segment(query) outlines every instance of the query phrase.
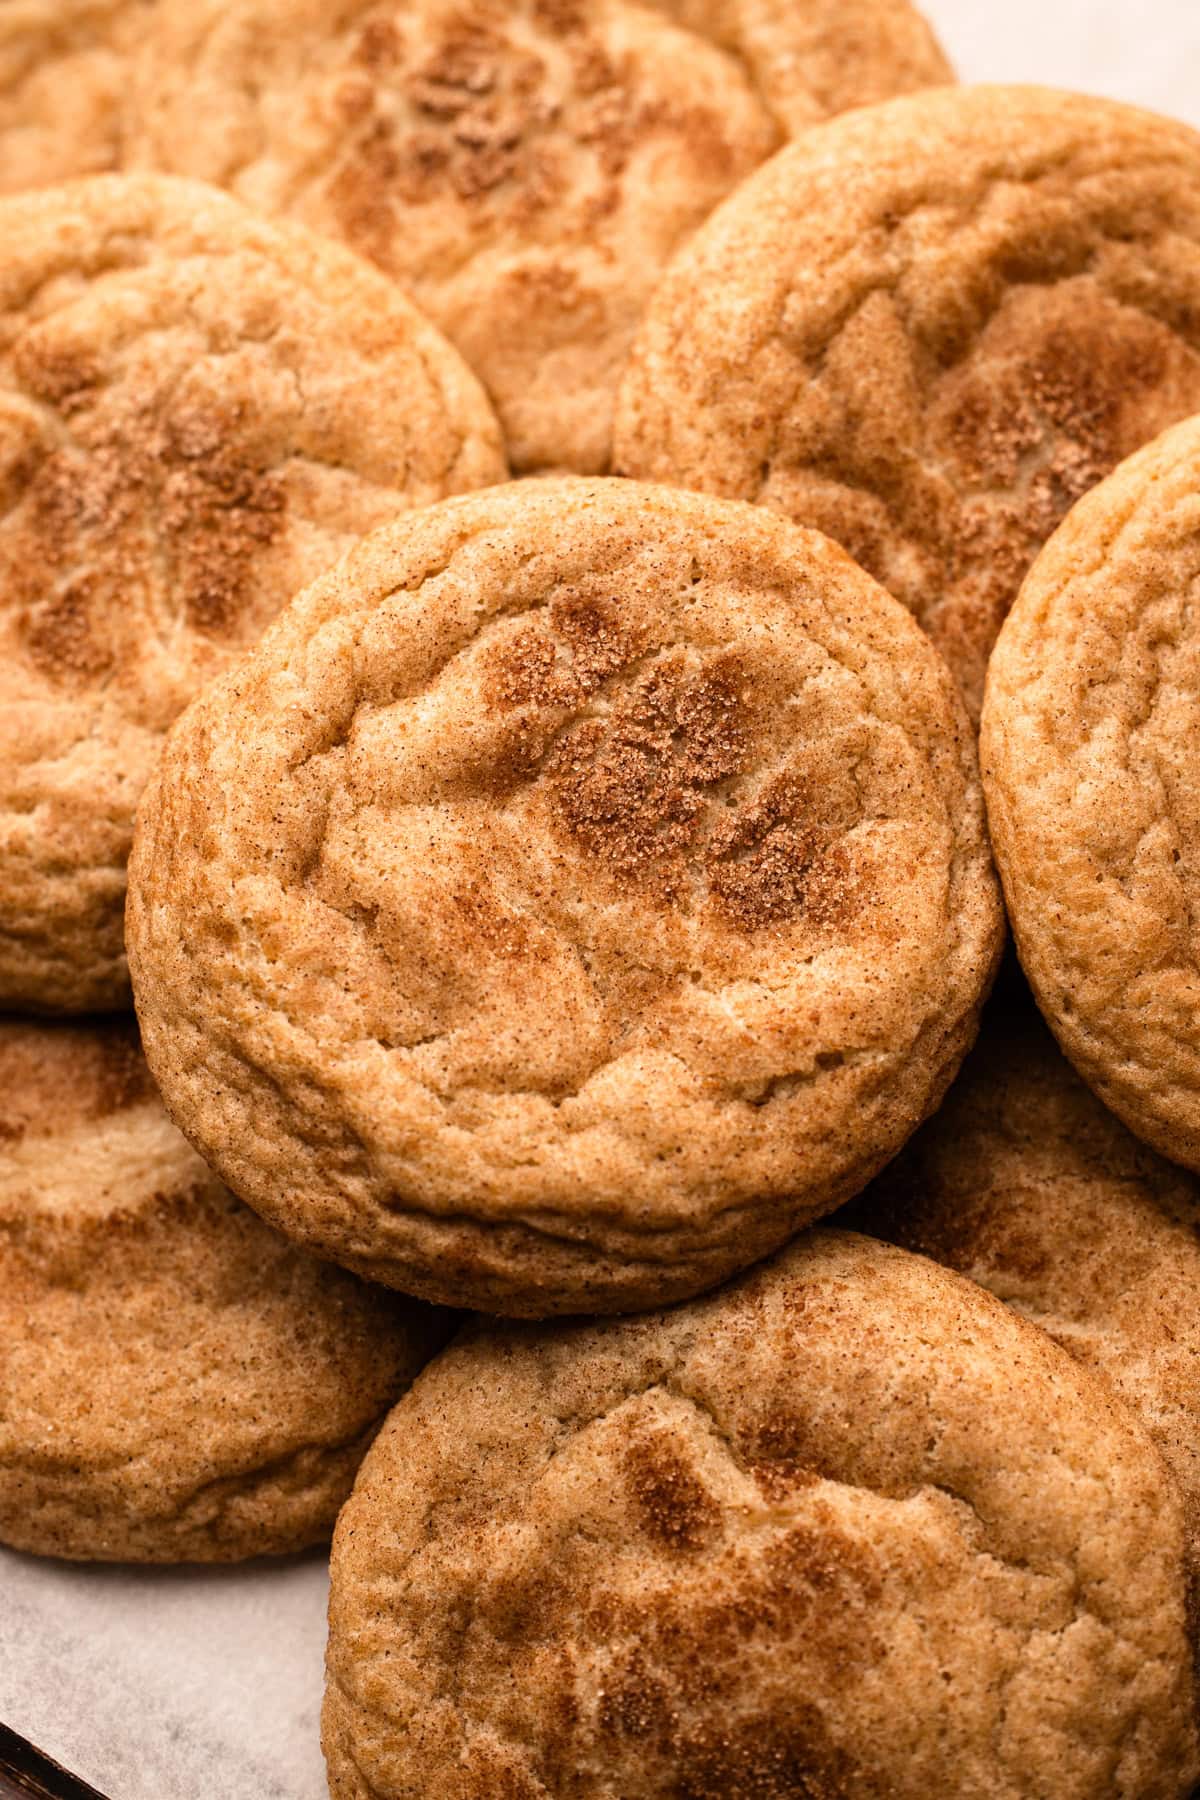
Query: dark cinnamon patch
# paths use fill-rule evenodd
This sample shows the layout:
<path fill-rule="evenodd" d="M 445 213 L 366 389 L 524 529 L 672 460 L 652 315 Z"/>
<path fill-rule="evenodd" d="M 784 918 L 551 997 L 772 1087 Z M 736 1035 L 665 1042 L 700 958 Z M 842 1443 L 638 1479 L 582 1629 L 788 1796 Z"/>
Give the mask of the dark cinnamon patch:
<path fill-rule="evenodd" d="M 448 19 L 443 39 L 414 53 L 391 21 L 373 16 L 362 29 L 354 53 L 354 65 L 369 76 L 348 79 L 339 100 L 344 116 L 357 127 L 328 192 L 347 238 L 384 267 L 393 266 L 392 237 L 398 223 L 397 207 L 452 197 L 465 202 L 481 202 L 508 184 L 508 200 L 528 209 L 551 198 L 546 169 L 538 167 L 533 139 L 554 117 L 554 106 L 542 93 L 547 73 L 543 59 L 519 46 L 500 29 L 504 15 L 484 8 L 466 8 Z M 407 102 L 407 122 L 397 122 L 396 89 Z"/>
<path fill-rule="evenodd" d="M 551 603 L 546 626 L 537 621 L 522 628 L 488 659 L 488 699 L 500 709 L 529 706 L 570 707 L 582 704 L 637 653 L 634 637 L 611 610 L 594 602 L 567 597 Z"/>
<path fill-rule="evenodd" d="M 176 560 L 180 593 L 186 618 L 193 629 L 211 636 L 233 636 L 244 612 L 254 564 L 281 533 L 287 500 L 281 481 L 261 468 L 242 446 L 241 416 L 224 416 L 202 407 L 166 415 L 160 436 L 166 471 L 161 490 L 159 525 Z"/>
<path fill-rule="evenodd" d="M 69 416 L 101 381 L 101 371 L 94 357 L 74 347 L 68 349 L 42 339 L 35 332 L 17 344 L 12 358 L 16 378 L 29 394 Z"/>
<path fill-rule="evenodd" d="M 583 29 L 586 22 L 587 9 L 581 0 L 534 0 L 532 11 L 535 19 L 550 35 L 563 37 Z"/>
<path fill-rule="evenodd" d="M 51 680 L 97 681 L 113 668 L 113 654 L 102 627 L 97 630 L 93 612 L 96 601 L 102 599 L 95 580 L 83 576 L 25 610 L 20 620 L 21 636 L 30 661 Z"/>
<path fill-rule="evenodd" d="M 761 1482 L 766 1470 L 776 1470 L 780 1483 L 810 1483 L 820 1479 L 838 1480 L 843 1473 L 829 1459 L 827 1448 L 828 1430 L 818 1429 L 803 1413 L 772 1410 L 764 1413 L 755 1424 L 748 1440 L 748 1457 Z"/>
<path fill-rule="evenodd" d="M 606 863 L 618 877 L 657 886 L 665 900 L 677 896 L 684 883 L 683 859 L 699 840 L 702 816 L 712 786 L 739 772 L 748 753 L 741 671 L 734 657 L 717 658 L 698 668 L 675 656 L 657 663 L 627 690 L 604 719 L 581 721 L 563 740 L 547 765 L 555 816 L 561 829 L 585 850 Z"/>
<path fill-rule="evenodd" d="M 844 926 L 867 898 L 864 878 L 843 842 L 831 841 L 831 823 L 822 814 L 811 784 L 786 776 L 752 803 L 736 810 L 712 832 L 708 847 L 709 893 L 727 920 L 739 930 L 749 933 L 802 916 L 814 929 Z"/>
<path fill-rule="evenodd" d="M 720 1523 L 720 1509 L 665 1431 L 658 1431 L 633 1441 L 624 1456 L 624 1474 L 644 1532 L 663 1548 L 676 1553 L 696 1552 L 709 1543 Z"/>
<path fill-rule="evenodd" d="M 94 1113 L 99 1119 L 156 1099 L 157 1090 L 143 1055 L 135 1027 L 118 1027 L 107 1030 L 100 1041 Z"/>
<path fill-rule="evenodd" d="M 1162 323 L 1113 304 L 1085 282 L 1016 293 L 985 334 L 975 360 L 949 378 L 942 428 L 966 493 L 947 550 L 947 576 L 961 586 L 954 607 L 973 611 L 973 634 L 986 643 L 993 638 L 1034 556 L 1073 505 L 1150 435 L 1200 406 L 1200 369 Z"/>
<path fill-rule="evenodd" d="M 852 1759 L 834 1743 L 820 1711 L 798 1698 L 791 1705 L 787 1719 L 749 1716 L 728 1727 L 699 1724 L 678 1747 L 675 1779 L 663 1792 L 673 1800 L 773 1800 L 851 1800 L 862 1791 Z"/>
<path fill-rule="evenodd" d="M 4 589 L 18 610 L 20 635 L 29 658 L 45 677 L 68 684 L 99 680 L 110 671 L 119 652 L 118 608 L 128 607 L 131 590 L 157 580 L 159 561 L 165 565 L 166 601 L 179 606 L 192 630 L 237 642 L 248 614 L 255 616 L 255 565 L 284 529 L 286 502 L 283 486 L 246 444 L 254 422 L 237 408 L 197 405 L 170 409 L 151 391 L 95 419 L 80 419 L 74 442 L 40 459 L 9 518 L 2 546 Z"/>
<path fill-rule="evenodd" d="M 656 134 L 680 141 L 709 179 L 729 184 L 745 171 L 745 162 L 725 136 L 719 109 L 697 105 L 673 108 L 644 88 L 632 58 L 611 53 L 593 13 L 573 0 L 535 0 L 521 21 L 533 30 L 520 33 L 503 7 L 475 2 L 445 12 L 435 41 L 406 37 L 374 16 L 364 25 L 338 93 L 339 110 L 350 128 L 327 193 L 342 236 L 393 274 L 405 269 L 404 209 L 445 201 L 484 213 L 490 226 L 521 233 L 535 229 L 551 208 L 575 201 L 575 214 L 557 235 L 563 243 L 587 237 L 620 209 L 628 166 L 639 144 Z"/>
<path fill-rule="evenodd" d="M 635 1648 L 614 1665 L 608 1674 L 600 1694 L 597 1721 L 600 1732 L 605 1736 L 618 1739 L 669 1740 L 677 1725 L 677 1719 L 666 1684 L 651 1671 L 641 1648 Z"/>
<path fill-rule="evenodd" d="M 403 52 L 403 42 L 395 20 L 385 12 L 377 12 L 366 20 L 362 27 L 353 51 L 354 59 L 375 73 L 392 68 L 398 64 Z"/>
<path fill-rule="evenodd" d="M 775 1457 L 749 1462 L 748 1468 L 764 1495 L 773 1502 L 780 1502 L 793 1496 L 798 1492 L 817 1483 L 821 1478 L 811 1467 L 795 1458 Z"/>

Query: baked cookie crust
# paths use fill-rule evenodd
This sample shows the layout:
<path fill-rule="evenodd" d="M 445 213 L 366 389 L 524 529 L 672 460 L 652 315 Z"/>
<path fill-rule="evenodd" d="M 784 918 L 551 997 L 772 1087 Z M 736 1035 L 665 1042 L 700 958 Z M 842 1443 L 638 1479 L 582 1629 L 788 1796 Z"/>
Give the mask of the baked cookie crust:
<path fill-rule="evenodd" d="M 618 397 L 613 465 L 618 472 L 760 503 L 835 537 L 913 612 L 958 675 L 972 717 L 978 718 L 988 653 L 1028 566 L 1073 502 L 1143 443 L 1200 408 L 1200 136 L 1181 124 L 1111 102 L 1032 87 L 983 87 L 935 90 L 834 119 L 786 148 L 728 199 L 673 264 L 650 305 Z"/>
<path fill-rule="evenodd" d="M 1200 887 L 1199 639 L 1192 608 L 1200 570 L 1200 424 L 1193 420 L 1167 433 L 1130 460 L 1075 508 L 1035 564 L 996 647 L 989 674 L 981 750 L 993 840 L 1021 961 L 1043 1012 L 1069 1058 L 1096 1093 L 1137 1134 L 1171 1160 L 1200 1170 L 1200 988 L 1194 924 Z"/>
<path fill-rule="evenodd" d="M 260 221 L 222 193 L 168 178 L 108 176 L 0 201 L 0 1007 L 69 1012 L 109 1010 L 129 1000 L 122 927 L 126 866 L 136 802 L 168 725 L 200 687 L 244 650 L 297 589 L 333 563 L 361 534 L 405 508 L 505 476 L 497 424 L 475 379 L 448 344 L 385 279 L 334 244 Z"/>
<path fill-rule="evenodd" d="M 174 1118 L 239 1193 L 287 1232 L 363 1273 L 423 1296 L 525 1315 L 635 1309 L 699 1291 L 760 1256 L 859 1188 L 937 1103 L 972 1037 L 1002 933 L 970 732 L 948 674 L 910 618 L 834 545 L 758 510 L 616 480 L 523 482 L 397 520 L 299 598 L 248 659 L 208 689 L 176 728 L 140 813 L 128 915 L 129 952 L 148 1053 Z"/>
<path fill-rule="evenodd" d="M 75 1559 L 142 1562 L 223 1561 L 294 1551 L 327 1539 L 367 1446 L 385 1413 L 449 1333 L 450 1316 L 379 1292 L 291 1247 L 223 1187 L 165 1118 L 131 1024 L 119 1021 L 88 1026 L 0 1023 L 0 1540 L 22 1551 Z"/>
<path fill-rule="evenodd" d="M 1184 1496 L 1193 1579 L 1200 1575 L 1200 1354 L 1200 1184 L 1133 1137 L 1076 1076 L 1028 999 L 998 1005 L 998 995 L 986 1010 L 980 1038 L 940 1110 L 839 1221 L 935 1259 L 985 1286 L 1102 1375 L 1142 1420 L 1165 1454 Z"/>
<path fill-rule="evenodd" d="M 1058 1800 L 1183 1800 L 1197 1774 L 1192 1663 L 1185 1627 L 1182 1520 L 1172 1480 L 1145 1431 L 1090 1372 L 980 1288 L 922 1259 L 851 1234 L 819 1231 L 706 1301 L 639 1319 L 561 1328 L 484 1329 L 461 1341 L 424 1371 L 374 1443 L 335 1535 L 323 1738 L 334 1800 L 392 1800 L 452 1790 L 458 1800 L 571 1794 L 585 1800 L 820 1794 L 866 1800 L 1019 1800 L 1049 1792 Z"/>

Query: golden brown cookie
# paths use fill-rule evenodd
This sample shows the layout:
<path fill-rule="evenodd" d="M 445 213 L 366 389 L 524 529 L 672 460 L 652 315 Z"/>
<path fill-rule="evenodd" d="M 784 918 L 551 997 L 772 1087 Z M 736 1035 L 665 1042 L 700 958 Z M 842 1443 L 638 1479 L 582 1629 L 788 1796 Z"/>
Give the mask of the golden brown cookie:
<path fill-rule="evenodd" d="M 614 465 L 622 472 L 761 503 L 836 537 L 914 613 L 952 665 L 977 718 L 987 655 L 1027 566 L 1073 501 L 1155 433 L 1200 408 L 1200 137 L 1182 125 L 1103 100 L 1020 87 L 939 90 L 843 117 L 808 133 L 738 189 L 676 261 L 652 302 L 618 400 Z"/>
<path fill-rule="evenodd" d="M 381 1417 L 448 1333 L 448 1316 L 381 1293 L 293 1248 L 232 1196 L 193 1153 L 164 1115 L 131 1025 L 121 1020 L 87 1027 L 0 1022 L 0 1540 L 22 1550 L 80 1560 L 221 1561 L 298 1549 L 326 1538 Z"/>
<path fill-rule="evenodd" d="M 944 64 L 904 5 L 879 0 L 838 27 L 827 0 L 690 8 L 679 25 L 627 0 L 346 0 L 164 0 L 145 55 L 130 154 L 144 163 L 215 181 L 266 213 L 283 213 L 341 238 L 404 283 L 480 374 L 502 419 L 514 468 L 603 472 L 609 465 L 613 393 L 647 298 L 669 257 L 719 200 L 778 146 L 783 130 L 754 83 L 803 111 L 796 89 L 812 79 L 815 110 L 862 83 L 891 91 L 923 77 L 942 79 Z M 747 45 L 747 61 L 682 26 L 706 21 L 725 42 Z"/>
<path fill-rule="evenodd" d="M 1171 1159 L 1200 1171 L 1200 979 L 1195 934 L 1200 892 L 1200 634 L 1192 604 L 1200 574 L 1200 420 L 1176 428 L 1132 458 L 1074 509 L 1033 567 L 996 647 L 989 675 L 982 746 L 991 827 L 1021 959 L 1041 1007 L 1067 1055 L 1097 1094 L 1134 1132 Z"/>
<path fill-rule="evenodd" d="M 148 27 L 156 0 L 5 0 L 0 6 L 0 193 L 40 187 L 74 177 L 108 171 L 120 165 L 122 139 L 122 110 L 129 89 L 132 63 Z"/>
<path fill-rule="evenodd" d="M 391 284 L 338 246 L 261 222 L 219 192 L 168 179 L 108 176 L 1 202 L 0 215 L 0 1006 L 87 1012 L 129 998 L 122 932 L 126 861 L 137 799 L 167 727 L 199 687 L 246 647 L 285 602 L 363 533 L 405 507 L 503 478 L 498 428 L 473 375 Z"/>
<path fill-rule="evenodd" d="M 131 964 L 148 1053 L 175 1119 L 240 1194 L 299 1241 L 406 1291 L 523 1315 L 634 1309 L 695 1293 L 748 1264 L 860 1187 L 938 1101 L 971 1039 L 1002 933 L 969 730 L 947 673 L 907 615 L 834 545 L 761 511 L 612 480 L 518 483 L 397 521 L 296 601 L 251 658 L 210 688 L 179 724 L 141 811 L 128 918 Z"/>
<path fill-rule="evenodd" d="M 1200 1184 L 1133 1138 L 1077 1078 L 1026 997 L 1024 1006 L 989 1006 L 980 1040 L 941 1109 L 844 1217 L 865 1230 L 934 1258 L 986 1286 L 1108 1379 L 1157 1440 L 1183 1491 L 1193 1561 L 1200 1572 Z"/>
<path fill-rule="evenodd" d="M 651 7 L 737 56 L 746 65 L 760 93 L 791 135 L 830 115 L 914 89 L 953 82 L 953 72 L 927 21 L 908 0 L 645 0 Z"/>
<path fill-rule="evenodd" d="M 1182 1800 L 1197 1774 L 1192 1671 L 1185 1628 L 1183 1520 L 1169 1471 L 1141 1425 L 1088 1370 L 978 1287 L 922 1259 L 849 1233 L 815 1232 L 748 1277 L 702 1302 L 645 1318 L 565 1329 L 494 1327 L 463 1339 L 426 1369 L 375 1440 L 335 1534 L 324 1737 L 333 1800 L 487 1799 L 688 1800 L 1032 1800 Z"/>

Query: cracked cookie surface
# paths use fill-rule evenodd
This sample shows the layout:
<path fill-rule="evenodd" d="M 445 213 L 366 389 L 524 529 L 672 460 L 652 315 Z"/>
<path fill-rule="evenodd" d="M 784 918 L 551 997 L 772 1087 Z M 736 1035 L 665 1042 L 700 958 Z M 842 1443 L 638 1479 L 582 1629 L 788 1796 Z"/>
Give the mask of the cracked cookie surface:
<path fill-rule="evenodd" d="M 1200 1171 L 1200 967 L 1196 922 L 1200 899 L 1200 638 L 1194 614 L 1200 579 L 1200 422 L 1175 427 L 1131 459 L 1076 507 L 1036 562 L 999 640 L 990 667 L 981 744 L 992 832 L 1021 960 L 1043 1012 L 1068 1056 L 1098 1095 L 1132 1130 L 1172 1160 Z"/>
<path fill-rule="evenodd" d="M 405 508 L 504 477 L 497 425 L 475 380 L 450 347 L 385 280 L 337 246 L 259 221 L 221 193 L 167 178 L 109 176 L 0 202 L 0 893 L 0 1005 L 79 1012 L 115 1007 L 129 997 L 122 928 L 126 862 L 138 796 L 169 724 L 201 685 L 246 648 L 288 599 L 366 531 Z"/>
<path fill-rule="evenodd" d="M 1077 1077 L 1027 998 L 1022 1003 L 993 1001 L 985 1014 L 980 1038 L 939 1112 L 840 1220 L 933 1258 L 988 1288 L 1100 1373 L 1142 1418 L 1172 1467 L 1184 1496 L 1193 1578 L 1200 1572 L 1200 1330 L 1200 1186 L 1190 1174 L 1167 1162 L 1130 1134 Z"/>
<path fill-rule="evenodd" d="M 335 1535 L 323 1739 L 334 1800 L 396 1800 L 452 1790 L 457 1799 L 754 1800 L 917 1800 L 952 1792 L 958 1800 L 1183 1799 L 1197 1773 L 1192 1672 L 1184 1619 L 1183 1536 L 1178 1497 L 1154 1444 L 1089 1372 L 981 1289 L 923 1259 L 845 1232 L 816 1231 L 721 1293 L 666 1313 L 597 1325 L 477 1329 L 422 1373 L 375 1441 Z"/>
<path fill-rule="evenodd" d="M 148 42 L 130 154 L 137 161 L 217 182 L 265 213 L 287 215 L 343 239 L 399 281 L 449 336 L 483 380 L 503 423 L 513 468 L 604 472 L 609 462 L 613 393 L 644 306 L 670 256 L 718 202 L 782 142 L 783 129 L 755 85 L 750 65 L 761 67 L 765 85 L 792 96 L 806 69 L 836 97 L 845 66 L 861 63 L 863 80 L 886 85 L 893 54 L 896 87 L 906 86 L 919 66 L 906 9 L 884 6 L 885 19 L 831 27 L 825 6 L 690 8 L 734 48 L 750 38 L 749 62 L 681 25 L 625 0 L 354 0 L 331 9 L 323 0 L 164 0 Z"/>
<path fill-rule="evenodd" d="M 0 8 L 0 194 L 41 187 L 70 178 L 111 171 L 120 165 L 123 136 L 123 109 L 129 86 L 131 65 L 151 18 L 155 0 L 7 0 Z"/>
<path fill-rule="evenodd" d="M 140 815 L 128 914 L 131 967 L 149 1055 L 175 1118 L 239 1193 L 285 1230 L 362 1272 L 428 1298 L 526 1314 L 633 1308 L 696 1292 L 755 1259 L 859 1188 L 937 1102 L 973 1034 L 1002 933 L 969 730 L 949 676 L 909 617 L 834 545 L 761 511 L 621 481 L 520 483 L 397 520 L 296 601 L 253 655 L 204 694 L 174 732 Z"/>
<path fill-rule="evenodd" d="M 1182 125 L 1104 100 L 1028 88 L 977 88 L 934 91 L 833 120 L 787 148 L 729 198 L 675 262 L 651 303 L 618 397 L 613 464 L 620 472 L 761 503 L 834 536 L 914 613 L 954 669 L 977 719 L 988 653 L 1029 564 L 1074 501 L 1161 429 L 1200 410 L 1200 137 Z"/>
<path fill-rule="evenodd" d="M 327 1538 L 364 1452 L 384 1414 L 449 1332 L 447 1316 L 379 1292 L 295 1249 L 235 1199 L 170 1126 L 130 1024 L 122 1020 L 86 1026 L 0 1022 L 0 1540 L 24 1551 L 86 1560 L 215 1561 L 294 1551 Z"/>

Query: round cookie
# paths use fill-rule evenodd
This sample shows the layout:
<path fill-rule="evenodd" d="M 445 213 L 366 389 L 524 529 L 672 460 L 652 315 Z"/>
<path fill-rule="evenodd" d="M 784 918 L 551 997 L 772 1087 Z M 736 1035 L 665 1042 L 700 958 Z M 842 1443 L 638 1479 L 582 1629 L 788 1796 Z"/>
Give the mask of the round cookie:
<path fill-rule="evenodd" d="M 761 503 L 836 537 L 915 614 L 957 673 L 973 717 L 978 717 L 988 652 L 1030 562 L 1074 500 L 1162 428 L 1200 409 L 1200 137 L 1182 125 L 1112 102 L 1033 88 L 938 90 L 832 120 L 783 151 L 731 196 L 673 265 L 651 304 L 618 397 L 614 457 L 619 472 Z"/>
<path fill-rule="evenodd" d="M 906 0 L 645 0 L 651 7 L 738 56 L 748 68 L 760 93 L 791 135 L 828 116 L 914 89 L 953 82 L 955 75 L 926 19 Z"/>
<path fill-rule="evenodd" d="M 163 0 L 144 57 L 129 152 L 137 161 L 218 182 L 266 213 L 284 213 L 345 240 L 407 286 L 480 374 L 501 417 L 514 469 L 601 473 L 609 467 L 613 394 L 646 302 L 669 258 L 717 203 L 777 147 L 785 125 L 866 96 L 949 77 L 943 57 L 904 0 L 866 0 L 849 8 L 826 0 L 666 0 L 653 11 L 618 0 L 350 0 L 334 8 L 318 0 Z"/>
<path fill-rule="evenodd" d="M 861 1187 L 938 1101 L 973 1036 L 1002 932 L 969 730 L 948 675 L 908 616 L 833 544 L 757 510 L 622 481 L 520 482 L 396 521 L 295 602 L 250 658 L 208 690 L 177 726 L 140 814 L 127 917 L 131 964 L 148 1053 L 174 1118 L 237 1192 L 289 1234 L 365 1274 L 423 1296 L 524 1315 L 635 1309 L 697 1292 L 757 1258 Z"/>
<path fill-rule="evenodd" d="M 980 1040 L 939 1112 L 840 1220 L 933 1258 L 990 1289 L 1104 1376 L 1139 1415 L 1171 1464 L 1183 1494 L 1193 1563 L 1200 1566 L 1200 1184 L 1133 1138 L 1077 1078 L 1026 998 L 1025 1006 L 989 1006 Z"/>
<path fill-rule="evenodd" d="M 100 1011 L 129 999 L 122 926 L 126 862 L 137 800 L 167 727 L 201 685 L 243 650 L 290 597 L 365 532 L 405 507 L 504 478 L 498 428 L 474 376 L 390 283 L 338 246 L 261 222 L 223 194 L 169 178 L 106 176 L 0 202 L 0 896 L 0 1008 Z"/>
<path fill-rule="evenodd" d="M 1200 893 L 1200 640 L 1191 600 L 1200 576 L 1200 420 L 1173 429 L 1130 460 L 1075 508 L 1040 556 L 998 641 L 989 675 L 981 746 L 992 834 L 1022 964 L 1040 1005 L 1066 1053 L 1095 1092 L 1135 1133 L 1171 1159 L 1200 1171 L 1200 979 L 1193 924 Z"/>
<path fill-rule="evenodd" d="M 445 1315 L 379 1292 L 295 1249 L 234 1198 L 193 1153 L 164 1115 L 131 1024 L 37 1025 L 0 1022 L 0 1540 L 23 1551 L 82 1560 L 221 1561 L 296 1550 L 327 1538 L 365 1450 L 386 1411 L 449 1332 Z"/>
<path fill-rule="evenodd" d="M 121 156 L 123 108 L 133 59 L 147 29 L 156 0 L 5 0 L 0 7 L 0 193 L 9 193 L 117 168 Z"/>
<path fill-rule="evenodd" d="M 452 1791 L 457 1800 L 568 1795 L 577 1800 L 848 1796 L 856 1800 L 1030 1800 L 1183 1800 L 1197 1774 L 1193 1678 L 1186 1629 L 1180 1504 L 1164 1462 L 1141 1426 L 1084 1367 L 978 1287 L 922 1259 L 849 1233 L 815 1232 L 717 1296 L 661 1315 L 564 1329 L 496 1327 L 461 1340 L 423 1373 L 375 1440 L 335 1533 L 323 1739 L 334 1800 L 382 1800 Z"/>

